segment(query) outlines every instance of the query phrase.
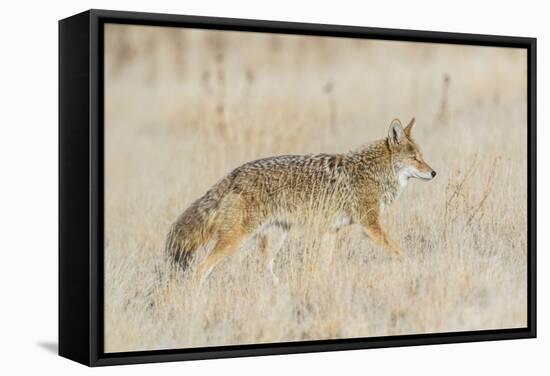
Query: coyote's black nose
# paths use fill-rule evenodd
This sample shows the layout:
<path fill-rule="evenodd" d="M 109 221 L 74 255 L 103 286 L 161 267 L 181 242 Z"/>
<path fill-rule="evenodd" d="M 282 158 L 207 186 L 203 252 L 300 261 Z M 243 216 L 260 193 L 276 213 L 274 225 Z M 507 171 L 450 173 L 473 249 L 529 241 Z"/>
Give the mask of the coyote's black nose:
<path fill-rule="evenodd" d="M 436 172 L 432 170 L 431 174 L 432 178 L 436 176 Z"/>

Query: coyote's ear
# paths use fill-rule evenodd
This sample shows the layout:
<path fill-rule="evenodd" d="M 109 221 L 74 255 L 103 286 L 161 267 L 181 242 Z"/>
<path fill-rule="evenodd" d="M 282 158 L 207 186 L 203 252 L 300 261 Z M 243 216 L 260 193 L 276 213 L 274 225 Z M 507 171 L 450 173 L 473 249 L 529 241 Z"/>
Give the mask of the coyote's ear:
<path fill-rule="evenodd" d="M 391 145 L 397 145 L 401 143 L 405 137 L 405 132 L 400 121 L 398 119 L 394 119 L 391 124 L 389 128 L 388 139 Z"/>
<path fill-rule="evenodd" d="M 416 124 L 414 116 L 409 123 L 405 128 L 404 131 L 407 137 L 411 138 L 411 133 L 412 129 L 415 125 Z"/>

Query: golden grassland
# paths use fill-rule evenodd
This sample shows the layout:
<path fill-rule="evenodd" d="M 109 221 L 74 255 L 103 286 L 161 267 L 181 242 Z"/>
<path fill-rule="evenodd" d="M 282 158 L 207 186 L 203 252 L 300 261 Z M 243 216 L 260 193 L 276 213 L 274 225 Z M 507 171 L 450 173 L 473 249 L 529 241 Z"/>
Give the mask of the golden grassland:
<path fill-rule="evenodd" d="M 511 49 L 211 31 L 108 25 L 106 33 L 105 162 L 105 350 L 109 352 L 441 332 L 520 327 L 526 326 L 526 226 L 527 220 L 526 53 Z M 244 162 L 271 155 L 344 152 L 385 136 L 391 119 L 398 117 L 405 123 L 414 115 L 418 121 L 414 133 L 427 161 L 439 174 L 432 182 L 412 181 L 396 203 L 384 213 L 383 221 L 391 237 L 400 244 L 406 257 L 397 260 L 369 241 L 357 225 L 329 240 L 306 227 L 293 228 L 276 259 L 274 269 L 281 282 L 277 286 L 262 266 L 257 240 L 252 239 L 237 253 L 221 263 L 201 287 L 194 284 L 188 275 L 171 275 L 163 254 L 165 235 L 174 219 L 224 175 Z"/>

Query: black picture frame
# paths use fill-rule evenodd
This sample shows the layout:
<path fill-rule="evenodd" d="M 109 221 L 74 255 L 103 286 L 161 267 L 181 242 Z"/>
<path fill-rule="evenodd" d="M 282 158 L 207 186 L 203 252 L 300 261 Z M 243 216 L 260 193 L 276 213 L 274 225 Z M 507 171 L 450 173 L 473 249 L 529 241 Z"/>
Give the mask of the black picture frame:
<path fill-rule="evenodd" d="M 391 29 L 206 17 L 99 10 L 90 10 L 59 21 L 59 355 L 89 366 L 266 355 L 452 343 L 527 338 L 536 338 L 536 38 L 531 38 Z M 527 296 L 528 324 L 525 328 L 345 339 L 181 349 L 111 353 L 103 353 L 103 95 L 103 27 L 105 23 L 116 23 L 262 32 L 422 42 L 523 48 L 527 50 L 528 68 L 528 221 L 528 292 Z"/>

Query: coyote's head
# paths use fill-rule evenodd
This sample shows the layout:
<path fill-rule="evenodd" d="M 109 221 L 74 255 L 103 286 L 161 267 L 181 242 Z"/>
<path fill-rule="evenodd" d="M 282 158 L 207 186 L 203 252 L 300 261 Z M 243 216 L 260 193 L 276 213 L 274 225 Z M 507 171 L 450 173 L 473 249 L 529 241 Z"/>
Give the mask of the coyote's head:
<path fill-rule="evenodd" d="M 411 137 L 411 131 L 415 124 L 414 117 L 404 129 L 401 123 L 398 119 L 394 119 L 389 127 L 388 140 L 388 144 L 391 152 L 393 164 L 400 183 L 404 185 L 409 178 L 419 178 L 425 180 L 431 180 L 436 176 L 436 172 L 424 161 L 422 154 L 418 146 Z"/>

